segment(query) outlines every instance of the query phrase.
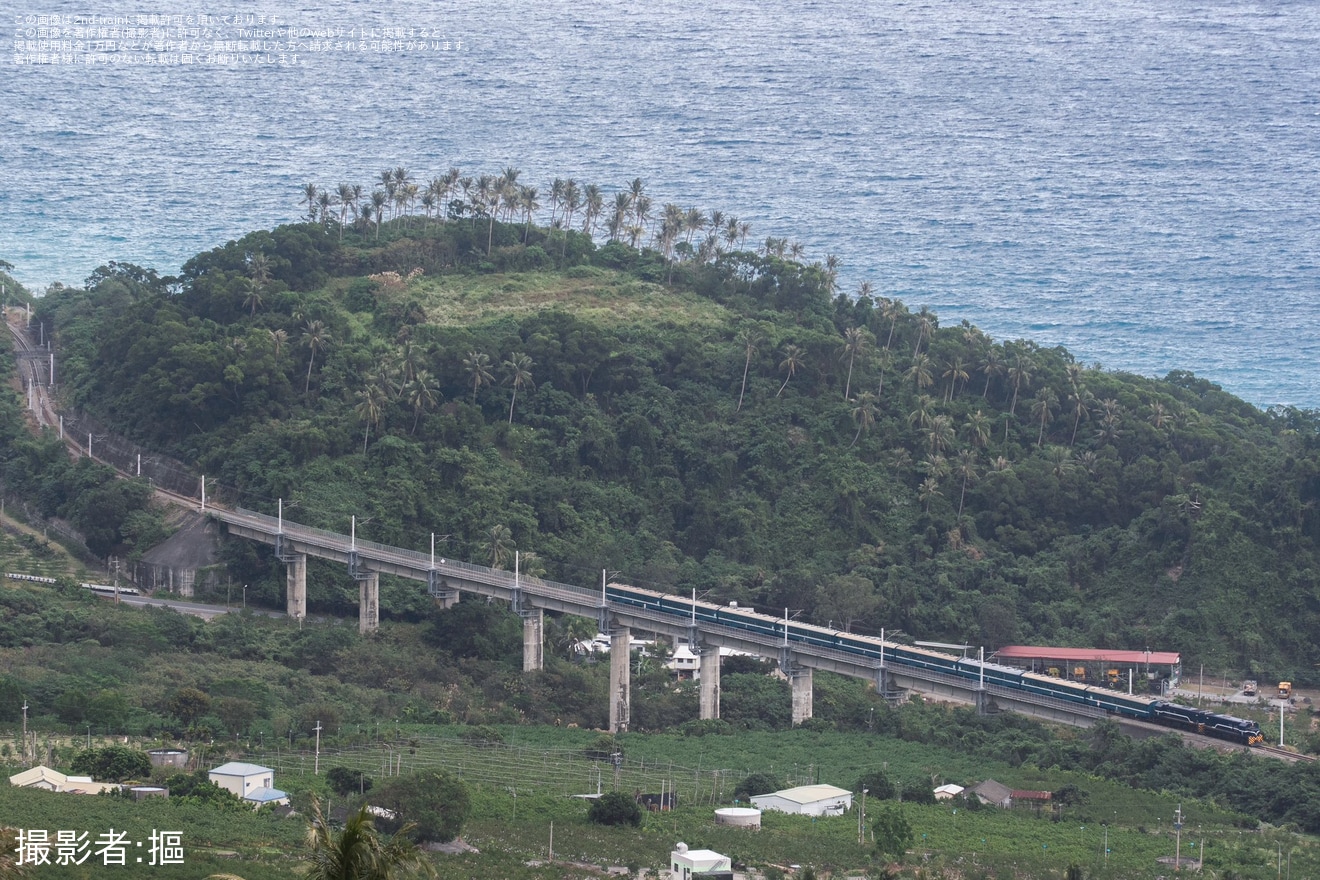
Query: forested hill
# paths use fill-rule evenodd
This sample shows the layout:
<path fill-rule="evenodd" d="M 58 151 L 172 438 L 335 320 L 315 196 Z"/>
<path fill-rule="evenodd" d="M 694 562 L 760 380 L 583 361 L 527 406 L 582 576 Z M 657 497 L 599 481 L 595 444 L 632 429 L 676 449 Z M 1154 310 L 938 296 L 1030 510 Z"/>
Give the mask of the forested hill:
<path fill-rule="evenodd" d="M 1320 458 L 1315 412 L 1262 411 L 1185 372 L 1158 381 L 1077 364 L 1068 350 L 992 339 L 971 325 L 940 327 L 936 315 L 869 292 L 835 292 L 832 268 L 788 260 L 782 240 L 745 250 L 734 235 L 693 248 L 673 229 L 657 251 L 525 223 L 454 218 L 442 221 L 412 216 L 381 223 L 309 223 L 262 231 L 193 258 L 177 280 L 122 263 L 97 270 L 83 289 L 55 289 L 38 303 L 37 316 L 54 324 L 66 405 L 94 413 L 145 444 L 193 462 L 245 506 L 271 511 L 281 496 L 303 522 L 344 531 L 356 513 L 361 536 L 420 549 L 438 531 L 444 555 L 510 566 L 514 548 L 552 578 L 592 585 L 606 568 L 630 583 L 775 609 L 792 608 L 820 624 L 995 646 L 1016 642 L 1181 650 L 1187 667 L 1307 681 L 1317 678 Z"/>

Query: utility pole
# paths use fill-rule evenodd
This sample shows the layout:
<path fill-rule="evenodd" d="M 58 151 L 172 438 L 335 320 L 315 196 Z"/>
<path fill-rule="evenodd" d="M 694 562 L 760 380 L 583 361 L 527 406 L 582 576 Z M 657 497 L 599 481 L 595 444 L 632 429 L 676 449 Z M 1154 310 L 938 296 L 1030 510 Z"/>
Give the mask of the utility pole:
<path fill-rule="evenodd" d="M 319 752 L 320 734 L 323 729 L 319 720 L 318 719 L 316 729 L 315 727 L 316 741 L 314 767 L 314 775 L 319 775 Z"/>
<path fill-rule="evenodd" d="M 27 714 L 29 706 L 26 699 L 22 708 L 23 716 L 23 730 L 22 761 L 26 766 L 27 746 L 28 737 L 27 726 Z"/>
<path fill-rule="evenodd" d="M 1176 834 L 1175 867 L 1175 871 L 1181 871 L 1180 848 L 1180 844 L 1181 828 L 1183 827 L 1181 811 L 1181 803 L 1176 810 L 1174 826 Z"/>

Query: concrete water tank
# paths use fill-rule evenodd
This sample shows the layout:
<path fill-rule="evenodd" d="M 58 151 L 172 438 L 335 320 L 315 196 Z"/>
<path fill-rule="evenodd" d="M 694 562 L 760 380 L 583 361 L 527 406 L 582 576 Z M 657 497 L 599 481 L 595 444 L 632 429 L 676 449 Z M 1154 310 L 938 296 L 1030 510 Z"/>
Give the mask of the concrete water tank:
<path fill-rule="evenodd" d="M 176 768 L 182 770 L 186 768 L 188 757 L 188 750 L 168 748 L 156 748 L 147 751 L 151 766 L 159 768 Z"/>
<path fill-rule="evenodd" d="M 140 801 L 148 797 L 169 797 L 169 789 L 166 787 L 142 785 L 144 786 L 134 786 L 129 789 L 132 796 L 135 801 Z"/>
<path fill-rule="evenodd" d="M 760 828 L 761 824 L 761 810 L 752 808 L 729 807 L 715 810 L 715 824 L 739 827 Z"/>

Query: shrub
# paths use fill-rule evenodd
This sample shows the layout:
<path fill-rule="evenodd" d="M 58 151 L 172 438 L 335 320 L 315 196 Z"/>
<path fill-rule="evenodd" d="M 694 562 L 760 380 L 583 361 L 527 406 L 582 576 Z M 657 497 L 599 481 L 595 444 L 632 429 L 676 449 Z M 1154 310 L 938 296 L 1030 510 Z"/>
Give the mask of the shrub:
<path fill-rule="evenodd" d="M 342 796 L 347 797 L 355 793 L 362 794 L 372 789 L 373 780 L 360 771 L 355 771 L 342 767 L 333 767 L 326 773 L 326 779 L 332 790 Z"/>
<path fill-rule="evenodd" d="M 620 792 L 612 792 L 603 795 L 592 803 L 588 813 L 588 818 L 592 823 L 604 825 L 625 825 L 640 826 L 642 822 L 642 811 L 638 804 L 631 798 Z"/>
<path fill-rule="evenodd" d="M 151 763 L 146 753 L 121 746 L 110 746 L 104 748 L 81 751 L 73 760 L 71 768 L 74 774 L 91 776 L 95 780 L 101 782 L 121 782 L 131 779 L 145 779 L 151 775 Z"/>
<path fill-rule="evenodd" d="M 746 800 L 750 797 L 769 793 L 779 790 L 782 786 L 780 780 L 768 773 L 753 773 L 741 781 L 734 789 L 733 796 L 735 800 Z"/>
<path fill-rule="evenodd" d="M 372 799 L 377 805 L 394 811 L 398 817 L 394 822 L 383 822 L 385 826 L 393 825 L 393 831 L 409 821 L 416 824 L 410 835 L 418 841 L 449 842 L 457 837 L 470 813 L 470 800 L 467 786 L 462 781 L 443 772 L 431 771 L 394 778 L 383 783 Z"/>
<path fill-rule="evenodd" d="M 877 800 L 886 800 L 893 799 L 895 795 L 895 787 L 886 774 L 880 770 L 875 770 L 862 775 L 855 784 L 854 790 L 859 792 L 866 788 L 870 797 Z"/>
<path fill-rule="evenodd" d="M 901 809 L 897 807 L 886 807 L 877 812 L 872 827 L 877 851 L 882 854 L 891 855 L 901 860 L 907 849 L 913 843 L 914 834 Z"/>

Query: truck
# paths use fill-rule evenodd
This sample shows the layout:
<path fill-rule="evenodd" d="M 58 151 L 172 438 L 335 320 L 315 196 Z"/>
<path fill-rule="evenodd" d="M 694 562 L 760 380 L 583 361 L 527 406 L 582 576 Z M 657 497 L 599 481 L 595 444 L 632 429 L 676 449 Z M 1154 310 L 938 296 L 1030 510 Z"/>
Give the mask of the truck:
<path fill-rule="evenodd" d="M 1292 684 L 1288 681 L 1280 681 L 1278 688 L 1278 697 L 1281 699 L 1289 699 L 1292 694 Z"/>
<path fill-rule="evenodd" d="M 1243 682 L 1242 692 L 1244 696 L 1256 696 L 1258 693 L 1258 683 L 1254 680 L 1247 680 Z"/>

